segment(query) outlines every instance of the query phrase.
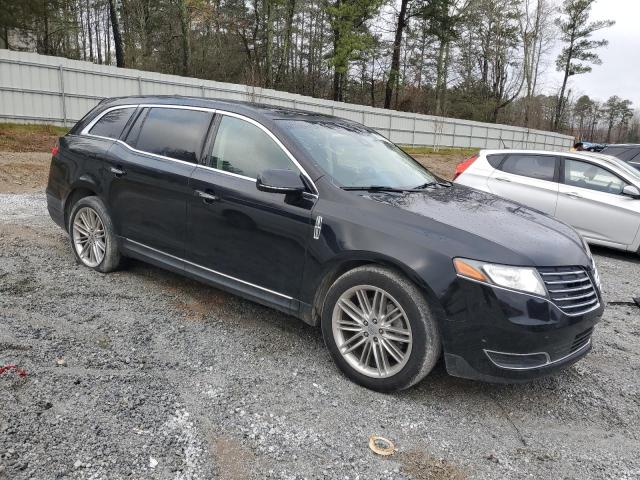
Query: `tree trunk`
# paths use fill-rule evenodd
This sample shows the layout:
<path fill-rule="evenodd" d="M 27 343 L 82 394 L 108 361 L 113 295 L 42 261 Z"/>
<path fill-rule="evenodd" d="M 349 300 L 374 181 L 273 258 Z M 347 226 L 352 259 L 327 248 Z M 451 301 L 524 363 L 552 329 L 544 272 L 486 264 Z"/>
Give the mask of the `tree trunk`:
<path fill-rule="evenodd" d="M 561 89 L 560 94 L 557 100 L 556 107 L 553 129 L 554 131 L 558 131 L 560 126 L 561 119 L 564 107 L 564 95 L 570 71 L 571 62 L 573 54 L 574 38 L 574 32 L 572 32 L 564 73 L 563 81 Z"/>
<path fill-rule="evenodd" d="M 441 115 L 443 110 L 443 106 L 444 104 L 442 96 L 443 92 L 444 76 L 444 63 L 445 51 L 446 47 L 445 45 L 445 41 L 441 39 L 439 44 L 437 61 L 436 66 L 436 75 L 435 98 L 435 115 Z"/>
<path fill-rule="evenodd" d="M 86 0 L 85 4 L 86 6 L 86 23 L 88 35 L 89 45 L 89 60 L 94 63 L 93 48 L 93 43 L 91 17 L 91 12 L 89 4 L 89 0 Z"/>
<path fill-rule="evenodd" d="M 265 28 L 265 56 L 263 72 L 264 70 L 264 85 L 268 88 L 272 87 L 273 77 L 273 40 L 274 36 L 273 17 L 273 11 L 272 0 L 263 0 Z"/>
<path fill-rule="evenodd" d="M 100 30 L 99 30 L 101 18 L 100 17 L 100 12 L 97 3 L 94 7 L 94 11 L 95 23 L 94 23 L 96 43 L 96 49 L 98 65 L 103 63 L 102 58 L 102 50 Z"/>
<path fill-rule="evenodd" d="M 391 64 L 390 70 L 386 86 L 385 92 L 384 109 L 390 109 L 394 88 L 398 89 L 400 62 L 400 54 L 403 34 L 406 23 L 406 15 L 408 0 L 401 0 L 400 10 L 399 12 L 393 46 Z"/>
<path fill-rule="evenodd" d="M 4 47 L 2 48 L 10 49 L 9 38 L 8 29 L 6 26 L 2 28 L 3 33 L 2 38 L 4 43 Z"/>
<path fill-rule="evenodd" d="M 50 36 L 49 27 L 48 2 L 45 2 L 43 11 L 44 19 L 44 27 L 43 48 L 43 52 L 46 56 L 50 54 Z"/>
<path fill-rule="evenodd" d="M 186 7 L 185 0 L 179 0 L 179 12 L 181 32 L 182 48 L 182 73 L 184 76 L 188 76 L 190 71 L 190 49 L 189 26 L 189 20 L 187 16 L 188 12 Z"/>
<path fill-rule="evenodd" d="M 342 83 L 341 72 L 339 71 L 340 67 L 338 65 L 334 65 L 333 86 L 333 101 L 342 101 L 342 94 L 343 96 L 342 87 Z M 337 50 L 340 38 L 340 33 L 338 29 L 334 27 L 334 52 L 338 51 Z"/>
<path fill-rule="evenodd" d="M 376 59 L 375 54 L 372 58 L 371 65 L 370 89 L 370 94 L 371 106 L 374 107 L 376 106 L 375 97 L 375 61 Z"/>
<path fill-rule="evenodd" d="M 284 41 L 283 50 L 278 67 L 274 84 L 277 85 L 281 82 L 286 69 L 285 66 L 289 64 L 289 59 L 292 40 L 292 35 L 293 19 L 295 12 L 296 0 L 288 0 L 288 6 L 285 24 Z"/>
<path fill-rule="evenodd" d="M 111 24 L 112 29 L 113 33 L 115 50 L 116 56 L 116 63 L 117 67 L 124 68 L 125 66 L 125 61 L 123 43 L 119 25 L 115 3 L 115 0 L 109 0 L 109 5 Z"/>
<path fill-rule="evenodd" d="M 112 59 L 111 50 L 111 28 L 110 13 L 111 12 L 107 11 L 105 17 L 106 28 L 104 30 L 104 36 L 105 34 L 104 41 L 106 46 L 105 50 L 106 54 L 105 64 L 111 65 L 111 57 Z"/>

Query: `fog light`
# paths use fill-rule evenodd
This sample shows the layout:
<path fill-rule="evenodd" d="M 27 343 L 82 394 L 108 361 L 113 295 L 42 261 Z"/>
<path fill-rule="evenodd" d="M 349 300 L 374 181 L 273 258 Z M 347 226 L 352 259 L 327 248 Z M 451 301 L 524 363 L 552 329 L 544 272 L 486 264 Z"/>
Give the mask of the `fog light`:
<path fill-rule="evenodd" d="M 526 354 L 518 354 L 492 351 L 488 350 L 484 350 L 489 359 L 499 368 L 515 370 L 536 368 L 544 366 L 549 363 L 549 355 L 545 352 Z"/>

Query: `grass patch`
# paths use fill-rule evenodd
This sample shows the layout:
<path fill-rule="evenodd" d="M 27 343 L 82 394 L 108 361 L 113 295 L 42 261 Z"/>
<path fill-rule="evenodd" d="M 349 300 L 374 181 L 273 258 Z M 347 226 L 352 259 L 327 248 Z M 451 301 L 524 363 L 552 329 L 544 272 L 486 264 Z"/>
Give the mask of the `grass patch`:
<path fill-rule="evenodd" d="M 443 147 L 415 146 L 411 146 L 399 145 L 406 153 L 410 154 L 423 155 L 436 154 L 441 155 L 470 156 L 476 153 L 481 149 L 477 148 L 463 148 Z"/>
<path fill-rule="evenodd" d="M 53 125 L 39 124 L 27 124 L 5 123 L 0 123 L 0 136 L 15 134 L 36 133 L 59 136 L 65 135 L 70 130 L 68 128 Z"/>
<path fill-rule="evenodd" d="M 54 144 L 57 138 L 66 134 L 70 129 L 53 125 L 37 124 L 0 123 L 0 151 L 19 152 L 44 152 L 49 151 Z"/>

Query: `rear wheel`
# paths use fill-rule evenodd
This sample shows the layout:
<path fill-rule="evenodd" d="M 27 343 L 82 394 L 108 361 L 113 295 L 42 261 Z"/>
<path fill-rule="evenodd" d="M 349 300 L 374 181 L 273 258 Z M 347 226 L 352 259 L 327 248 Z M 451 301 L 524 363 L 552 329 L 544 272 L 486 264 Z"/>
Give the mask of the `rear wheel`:
<path fill-rule="evenodd" d="M 87 267 L 106 273 L 117 269 L 121 260 L 113 227 L 110 217 L 102 201 L 96 196 L 82 197 L 73 207 L 69 219 L 69 233 L 72 246 L 77 261 Z"/>
<path fill-rule="evenodd" d="M 436 321 L 429 308 L 424 295 L 414 284 L 398 273 L 390 269 L 376 266 L 364 266 L 345 273 L 332 285 L 327 294 L 322 313 L 322 328 L 325 341 L 335 362 L 350 379 L 368 388 L 379 391 L 401 390 L 417 383 L 429 373 L 437 361 L 441 351 L 441 342 Z"/>

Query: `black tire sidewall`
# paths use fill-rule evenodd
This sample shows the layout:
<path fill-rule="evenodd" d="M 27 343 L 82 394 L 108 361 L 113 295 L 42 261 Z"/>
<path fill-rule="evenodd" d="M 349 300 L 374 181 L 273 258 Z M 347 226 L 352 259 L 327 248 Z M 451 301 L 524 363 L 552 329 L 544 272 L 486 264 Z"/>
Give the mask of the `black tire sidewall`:
<path fill-rule="evenodd" d="M 425 322 L 434 322 L 433 316 L 423 314 L 426 304 L 419 305 L 412 297 L 418 289 L 411 283 L 412 289 L 407 289 L 408 280 L 398 276 L 395 272 L 375 267 L 371 268 L 364 267 L 347 273 L 341 277 L 332 285 L 327 294 L 323 307 L 321 321 L 321 326 L 325 343 L 333 359 L 346 376 L 355 382 L 370 389 L 383 392 L 387 392 L 399 390 L 409 387 L 422 378 L 431 368 L 424 372 L 424 368 L 428 348 L 437 349 L 439 354 L 439 335 L 434 335 L 438 338 L 428 338 L 426 329 Z M 383 289 L 393 296 L 401 305 L 407 315 L 411 327 L 413 344 L 409 360 L 402 370 L 392 377 L 379 379 L 367 376 L 358 372 L 350 366 L 339 351 L 334 338 L 332 328 L 332 316 L 335 305 L 341 294 L 350 288 L 358 285 L 372 285 Z M 431 328 L 432 332 L 438 329 Z"/>
<path fill-rule="evenodd" d="M 117 239 L 114 231 L 113 224 L 105 206 L 101 199 L 96 196 L 89 196 L 82 198 L 75 203 L 72 208 L 69 216 L 68 229 L 72 250 L 77 262 L 87 268 L 91 268 L 102 273 L 106 273 L 114 270 L 120 265 L 120 255 L 117 243 Z M 79 210 L 84 207 L 88 207 L 96 212 L 103 224 L 105 231 L 105 244 L 106 248 L 105 255 L 101 263 L 94 267 L 87 266 L 80 258 L 76 250 L 73 237 L 73 226 L 74 220 Z"/>

